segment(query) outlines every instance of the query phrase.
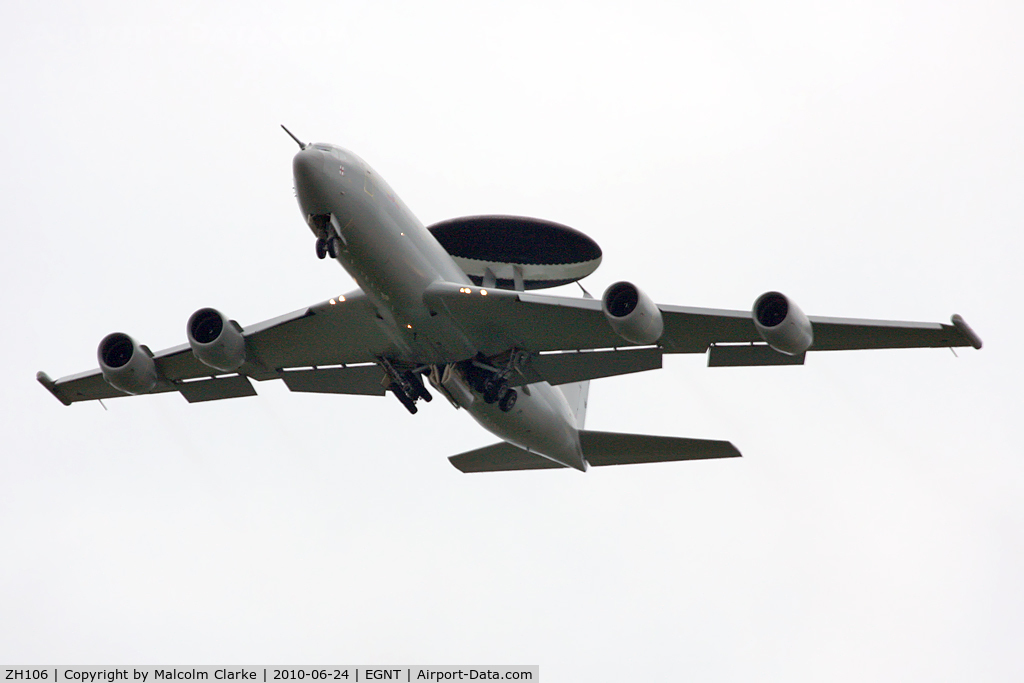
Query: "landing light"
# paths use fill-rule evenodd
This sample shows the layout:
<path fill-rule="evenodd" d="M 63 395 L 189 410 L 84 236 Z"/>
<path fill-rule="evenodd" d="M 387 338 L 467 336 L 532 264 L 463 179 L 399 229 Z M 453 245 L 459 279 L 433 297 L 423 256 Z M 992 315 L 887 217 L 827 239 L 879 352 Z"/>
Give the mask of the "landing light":
<path fill-rule="evenodd" d="M 481 293 L 482 296 L 486 296 L 488 293 L 486 289 L 482 289 L 480 293 Z"/>
<path fill-rule="evenodd" d="M 329 302 L 331 305 L 335 305 L 336 303 L 334 299 L 333 298 L 329 300 Z"/>
<path fill-rule="evenodd" d="M 412 325 L 408 323 L 406 327 L 411 330 L 412 329 Z"/>
<path fill-rule="evenodd" d="M 338 302 L 344 302 L 346 301 L 346 297 L 344 296 L 340 296 L 338 297 L 337 298 Z"/>

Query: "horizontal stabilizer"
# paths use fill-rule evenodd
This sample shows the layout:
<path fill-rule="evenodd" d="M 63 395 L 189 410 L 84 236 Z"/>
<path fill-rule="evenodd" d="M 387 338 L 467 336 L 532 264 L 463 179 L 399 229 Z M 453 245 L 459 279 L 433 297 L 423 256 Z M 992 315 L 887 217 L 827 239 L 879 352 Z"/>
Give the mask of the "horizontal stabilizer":
<path fill-rule="evenodd" d="M 711 440 L 580 430 L 580 436 L 584 457 L 591 466 L 598 466 L 736 457 L 740 457 L 740 452 L 728 441 Z"/>
<path fill-rule="evenodd" d="M 536 469 L 564 468 L 565 466 L 548 459 L 525 450 L 506 442 L 505 441 L 450 457 L 450 461 L 456 468 L 465 473 L 475 472 L 504 471 Z"/>
<path fill-rule="evenodd" d="M 737 457 L 742 455 L 729 441 L 722 441 L 580 430 L 580 436 L 584 457 L 591 466 L 599 466 Z M 508 443 L 502 442 L 448 458 L 456 468 L 465 473 L 560 468 L 562 465 Z"/>

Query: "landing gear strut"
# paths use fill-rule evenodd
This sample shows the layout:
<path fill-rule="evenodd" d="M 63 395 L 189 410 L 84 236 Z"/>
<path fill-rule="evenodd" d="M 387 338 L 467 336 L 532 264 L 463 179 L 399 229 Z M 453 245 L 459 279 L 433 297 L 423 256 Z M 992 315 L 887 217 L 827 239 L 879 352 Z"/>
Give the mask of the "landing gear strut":
<path fill-rule="evenodd" d="M 432 401 L 432 396 L 425 386 L 420 375 L 416 372 L 409 370 L 401 371 L 395 367 L 389 359 L 381 357 L 378 361 L 388 376 L 389 383 L 386 389 L 392 391 L 405 408 L 413 415 L 419 411 L 416 405 L 417 400 L 422 399 L 427 402 Z"/>
<path fill-rule="evenodd" d="M 485 402 L 489 404 L 498 403 L 499 408 L 504 412 L 510 412 L 518 399 L 518 392 L 510 386 L 509 378 L 521 360 L 519 351 L 513 351 L 510 356 L 504 368 L 498 369 L 479 359 L 471 363 L 467 368 L 467 378 L 474 389 L 481 394 Z"/>

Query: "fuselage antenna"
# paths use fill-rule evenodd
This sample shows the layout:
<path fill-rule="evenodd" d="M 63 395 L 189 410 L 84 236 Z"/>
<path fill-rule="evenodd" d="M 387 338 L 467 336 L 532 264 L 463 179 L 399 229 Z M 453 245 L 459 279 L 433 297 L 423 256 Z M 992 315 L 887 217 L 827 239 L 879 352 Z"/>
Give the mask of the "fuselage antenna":
<path fill-rule="evenodd" d="M 307 144 L 298 139 L 295 135 L 282 124 L 281 126 L 284 130 L 300 147 L 303 151 L 307 146 Z"/>

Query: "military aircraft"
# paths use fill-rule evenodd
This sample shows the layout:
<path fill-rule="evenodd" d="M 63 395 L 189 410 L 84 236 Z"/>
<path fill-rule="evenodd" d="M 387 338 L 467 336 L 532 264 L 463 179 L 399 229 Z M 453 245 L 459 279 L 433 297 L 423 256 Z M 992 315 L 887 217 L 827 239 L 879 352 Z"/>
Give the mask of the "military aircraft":
<path fill-rule="evenodd" d="M 579 281 L 597 268 L 603 255 L 599 245 L 581 232 L 549 221 L 513 216 L 458 217 L 425 228 L 378 174 L 356 154 L 332 144 L 303 142 L 285 128 L 301 149 L 292 159 L 295 188 L 302 216 L 315 237 L 317 257 L 334 259 L 355 279 L 359 289 L 245 328 L 213 308 L 198 309 L 186 323 L 187 343 L 154 353 L 125 333 L 112 333 L 99 342 L 98 369 L 53 380 L 41 371 L 36 379 L 64 404 L 129 395 L 178 391 L 189 403 L 256 395 L 250 380 L 282 379 L 290 391 L 393 396 L 412 414 L 420 401 L 432 400 L 427 382 L 456 408 L 462 408 L 502 442 L 448 458 L 462 472 L 473 472 L 596 466 L 740 456 L 728 441 L 613 433 L 583 429 L 590 380 L 660 368 L 664 353 L 707 353 L 709 366 L 800 365 L 808 351 L 922 347 L 982 347 L 982 341 L 958 314 L 947 324 L 880 321 L 806 316 L 792 300 L 777 291 L 760 295 L 750 311 L 708 309 L 655 304 L 637 285 L 622 280 L 607 287 L 600 300 L 535 294 L 536 290 Z"/>

